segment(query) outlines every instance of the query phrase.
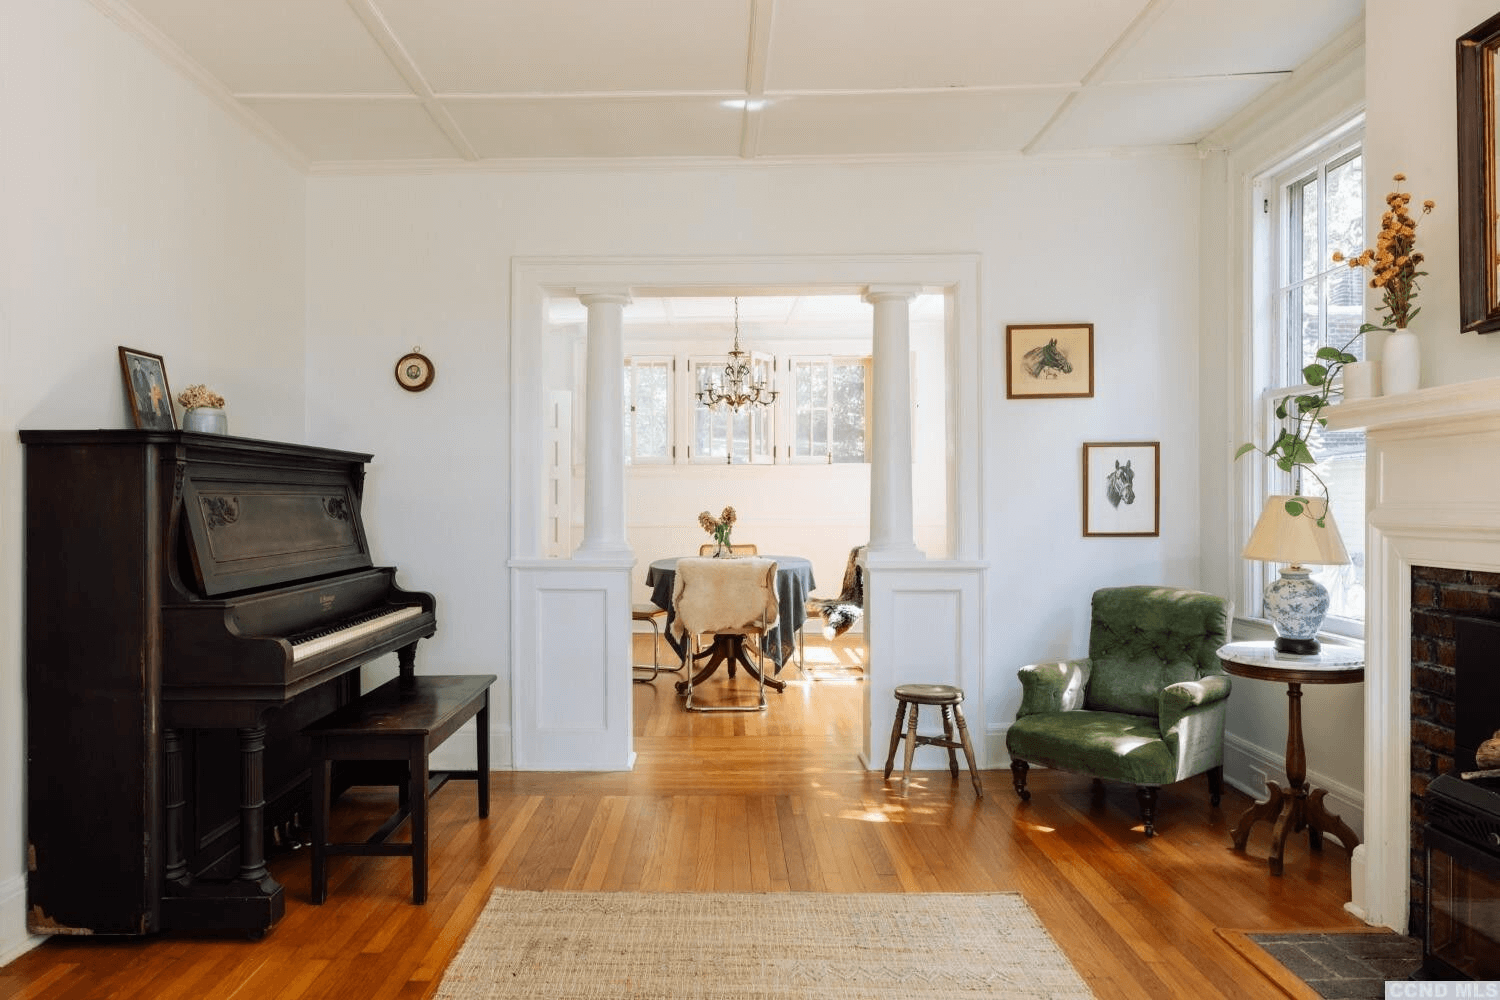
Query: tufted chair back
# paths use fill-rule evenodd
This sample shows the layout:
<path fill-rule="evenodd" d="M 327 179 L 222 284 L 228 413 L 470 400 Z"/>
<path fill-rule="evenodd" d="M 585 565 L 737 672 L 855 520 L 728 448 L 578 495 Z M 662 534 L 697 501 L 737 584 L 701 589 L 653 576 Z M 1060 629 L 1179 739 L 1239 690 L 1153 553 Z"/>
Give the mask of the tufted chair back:
<path fill-rule="evenodd" d="M 1161 690 L 1171 684 L 1224 672 L 1215 651 L 1229 640 L 1230 604 L 1223 598 L 1198 591 L 1167 587 L 1133 586 L 1097 590 L 1093 596 L 1089 649 L 1090 671 L 1084 702 L 1086 709 L 1157 717 Z"/>

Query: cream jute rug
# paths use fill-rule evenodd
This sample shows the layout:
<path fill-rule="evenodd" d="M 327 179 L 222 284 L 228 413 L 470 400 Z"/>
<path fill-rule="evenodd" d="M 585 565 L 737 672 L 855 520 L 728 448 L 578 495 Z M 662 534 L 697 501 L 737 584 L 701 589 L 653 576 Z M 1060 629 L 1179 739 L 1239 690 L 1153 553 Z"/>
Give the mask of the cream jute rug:
<path fill-rule="evenodd" d="M 605 893 L 511 891 L 497 889 L 442 979 L 436 1000 L 679 998 L 698 1000 L 951 1000 L 955 998 L 1089 998 L 1094 996 L 1019 894 Z"/>

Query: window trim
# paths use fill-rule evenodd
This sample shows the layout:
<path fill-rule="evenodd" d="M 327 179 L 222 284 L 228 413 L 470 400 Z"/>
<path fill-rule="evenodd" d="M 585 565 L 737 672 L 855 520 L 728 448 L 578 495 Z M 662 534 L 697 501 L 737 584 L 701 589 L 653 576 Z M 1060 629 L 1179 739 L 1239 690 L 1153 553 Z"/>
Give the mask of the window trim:
<path fill-rule="evenodd" d="M 1249 302 L 1245 354 L 1247 378 L 1241 440 L 1268 443 L 1267 432 L 1276 423 L 1273 414 L 1277 399 L 1308 390 L 1312 387 L 1283 384 L 1292 378 L 1282 304 L 1282 292 L 1307 280 L 1290 281 L 1285 278 L 1290 261 L 1286 189 L 1301 178 L 1344 162 L 1355 149 L 1365 152 L 1365 119 L 1361 110 L 1253 177 L 1248 276 Z M 1248 538 L 1267 496 L 1291 482 L 1262 458 L 1235 464 L 1245 467 L 1236 471 L 1246 501 L 1233 522 L 1241 538 Z M 1258 561 L 1241 559 L 1242 616 L 1252 621 L 1262 621 L 1263 590 L 1280 569 Z M 1322 632 L 1363 640 L 1365 622 L 1329 615 L 1324 621 Z M 1319 204 L 1319 225 L 1323 228 L 1325 207 Z M 1368 193 L 1365 199 L 1368 225 Z"/>
<path fill-rule="evenodd" d="M 666 465 L 674 464 L 676 443 L 676 409 L 677 385 L 675 356 L 666 354 L 634 354 L 625 356 L 624 363 L 626 370 L 632 373 L 628 398 L 624 401 L 633 414 L 635 410 L 636 387 L 639 383 L 633 373 L 642 366 L 665 367 L 667 374 L 667 401 L 666 412 L 667 454 L 663 456 L 641 456 L 637 454 L 636 445 L 638 438 L 636 421 L 630 420 L 631 435 L 630 444 L 625 447 L 624 459 L 627 466 Z"/>

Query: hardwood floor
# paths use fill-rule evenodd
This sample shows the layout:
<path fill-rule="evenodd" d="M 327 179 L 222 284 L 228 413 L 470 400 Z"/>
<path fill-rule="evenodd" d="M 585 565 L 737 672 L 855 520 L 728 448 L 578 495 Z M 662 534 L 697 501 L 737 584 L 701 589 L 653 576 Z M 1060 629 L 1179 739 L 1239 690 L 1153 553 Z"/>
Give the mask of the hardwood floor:
<path fill-rule="evenodd" d="M 1271 877 L 1265 865 L 1269 832 L 1261 823 L 1243 856 L 1230 850 L 1229 829 L 1250 800 L 1231 789 L 1214 809 L 1202 778 L 1161 790 L 1155 839 L 1141 836 L 1133 789 L 1117 785 L 1097 791 L 1087 778 L 1033 769 L 1031 802 L 1018 802 L 1006 770 L 984 772 L 985 799 L 976 800 L 966 773 L 954 782 L 945 769 L 915 774 L 909 799 L 899 797 L 899 780 L 859 769 L 855 756 L 862 686 L 850 680 L 804 681 L 790 665 L 781 675 L 791 683 L 763 715 L 687 715 L 679 707 L 669 674 L 634 688 L 638 765 L 632 774 L 494 773 L 490 819 L 477 820 L 470 786 L 455 783 L 434 797 L 430 898 L 421 908 L 410 903 L 409 861 L 403 858 L 331 859 L 329 902 L 309 905 L 306 851 L 277 856 L 271 870 L 287 886 L 287 916 L 263 941 L 182 936 L 137 940 L 54 938 L 0 970 L 0 997 L 51 1000 L 115 997 L 210 998 L 419 998 L 429 996 L 493 887 L 556 891 L 1021 892 L 1100 998 L 1286 997 L 1215 931 L 1363 926 L 1341 909 L 1349 888 L 1347 856 L 1331 843 L 1319 854 L 1289 843 L 1285 877 Z M 379 790 L 355 790 L 341 800 L 334 817 L 345 828 L 382 819 L 391 801 Z M 860 650 L 808 638 L 808 657 L 827 676 L 847 675 Z M 923 749 L 917 765 L 943 767 L 939 750 Z"/>

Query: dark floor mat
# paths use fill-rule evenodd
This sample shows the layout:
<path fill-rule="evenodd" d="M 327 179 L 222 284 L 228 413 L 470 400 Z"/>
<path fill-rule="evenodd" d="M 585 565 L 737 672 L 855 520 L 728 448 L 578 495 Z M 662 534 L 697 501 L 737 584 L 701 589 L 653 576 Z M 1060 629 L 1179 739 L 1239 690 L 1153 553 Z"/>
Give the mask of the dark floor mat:
<path fill-rule="evenodd" d="M 1386 981 L 1408 979 L 1422 964 L 1422 946 L 1418 939 L 1392 933 L 1249 933 L 1248 938 L 1282 964 L 1326 1000 L 1384 1000 Z"/>

